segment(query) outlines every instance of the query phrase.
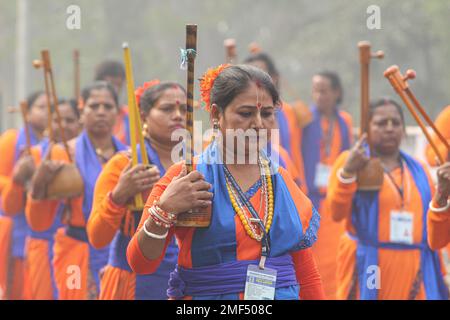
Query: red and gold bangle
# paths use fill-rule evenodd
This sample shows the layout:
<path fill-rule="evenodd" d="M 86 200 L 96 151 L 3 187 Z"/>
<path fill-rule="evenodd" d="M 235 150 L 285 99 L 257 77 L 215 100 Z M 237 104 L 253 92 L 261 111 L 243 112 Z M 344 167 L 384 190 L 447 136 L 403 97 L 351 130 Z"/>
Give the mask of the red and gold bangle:
<path fill-rule="evenodd" d="M 160 227 L 167 228 L 165 229 L 170 229 L 171 227 L 171 225 L 163 222 L 154 216 L 155 215 L 150 214 L 150 217 L 155 224 Z"/>
<path fill-rule="evenodd" d="M 167 211 L 162 210 L 158 204 L 158 202 L 156 199 L 153 204 L 153 206 L 158 214 L 164 218 L 171 221 L 176 221 L 177 217 L 175 214 L 166 212 Z"/>
<path fill-rule="evenodd" d="M 155 223 L 156 224 L 161 227 L 170 228 L 175 224 L 176 220 L 176 216 L 172 214 L 169 214 L 165 212 L 160 208 L 156 205 L 154 205 L 148 209 L 148 212 L 150 216 Z"/>
<path fill-rule="evenodd" d="M 154 207 L 150 207 L 149 210 L 150 216 L 155 223 L 159 226 L 162 227 L 169 228 L 173 225 L 172 224 L 171 222 L 166 220 L 158 215 L 155 210 Z"/>

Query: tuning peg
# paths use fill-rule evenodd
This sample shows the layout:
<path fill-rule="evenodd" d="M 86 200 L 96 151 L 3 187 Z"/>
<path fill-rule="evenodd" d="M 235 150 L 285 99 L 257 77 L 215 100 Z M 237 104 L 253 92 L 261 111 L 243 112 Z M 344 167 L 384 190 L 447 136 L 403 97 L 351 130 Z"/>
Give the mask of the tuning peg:
<path fill-rule="evenodd" d="M 230 39 L 225 39 L 224 42 L 224 46 L 227 47 L 235 47 L 236 45 L 236 40 L 232 38 L 228 38 Z"/>
<path fill-rule="evenodd" d="M 358 47 L 361 48 L 370 48 L 371 46 L 370 42 L 368 41 L 362 41 L 358 42 Z"/>
<path fill-rule="evenodd" d="M 42 67 L 43 66 L 43 62 L 42 60 L 36 59 L 37 60 L 33 60 L 32 64 L 35 69 L 38 69 Z"/>
<path fill-rule="evenodd" d="M 13 106 L 8 106 L 7 108 L 7 112 L 10 113 L 15 113 L 19 111 L 19 109 L 17 107 Z"/>
<path fill-rule="evenodd" d="M 399 72 L 399 67 L 396 65 L 394 65 L 385 70 L 384 75 L 386 77 L 388 77 L 398 72 Z"/>
<path fill-rule="evenodd" d="M 254 42 L 252 42 L 248 47 L 248 49 L 251 54 L 255 54 L 261 52 L 262 50 L 258 43 Z"/>
<path fill-rule="evenodd" d="M 380 50 L 374 53 L 371 53 L 371 57 L 373 58 L 382 59 L 384 58 L 384 52 Z"/>
<path fill-rule="evenodd" d="M 414 70 L 410 69 L 409 68 L 406 72 L 404 77 L 403 78 L 404 81 L 411 80 L 415 79 L 416 77 L 416 72 Z"/>

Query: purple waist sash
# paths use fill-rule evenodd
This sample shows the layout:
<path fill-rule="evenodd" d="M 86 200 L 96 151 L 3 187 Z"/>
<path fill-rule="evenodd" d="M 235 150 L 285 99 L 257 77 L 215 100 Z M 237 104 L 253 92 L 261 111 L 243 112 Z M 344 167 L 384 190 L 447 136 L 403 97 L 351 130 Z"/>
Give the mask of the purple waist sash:
<path fill-rule="evenodd" d="M 245 288 L 247 269 L 250 264 L 259 265 L 259 260 L 242 260 L 238 261 L 233 261 L 210 266 L 199 267 L 188 269 L 179 266 L 171 273 L 167 293 L 169 297 L 178 299 L 187 296 L 221 295 L 244 292 Z M 291 255 L 287 254 L 277 257 L 268 257 L 265 264 L 266 267 L 277 270 L 277 275 L 276 288 L 288 287 L 298 284 Z"/>

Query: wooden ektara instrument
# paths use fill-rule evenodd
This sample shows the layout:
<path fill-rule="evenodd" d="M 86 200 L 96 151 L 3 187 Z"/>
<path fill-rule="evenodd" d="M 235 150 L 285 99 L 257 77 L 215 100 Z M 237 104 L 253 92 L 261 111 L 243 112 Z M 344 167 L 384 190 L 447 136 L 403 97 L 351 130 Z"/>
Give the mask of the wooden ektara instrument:
<path fill-rule="evenodd" d="M 410 69 L 406 71 L 406 75 L 402 75 L 398 66 L 393 65 L 384 72 L 384 76 L 388 79 L 391 85 L 402 100 L 421 129 L 437 157 L 440 166 L 445 163 L 445 157 L 439 151 L 434 141 L 417 112 L 417 110 L 432 129 L 438 138 L 447 149 L 447 155 L 450 151 L 450 146 L 448 142 L 425 111 L 409 87 L 408 80 L 416 78 L 416 71 Z"/>
<path fill-rule="evenodd" d="M 28 105 L 27 101 L 23 100 L 25 101 L 21 101 L 20 106 L 21 114 L 24 126 L 25 133 L 26 139 L 25 153 L 28 155 L 31 155 L 31 139 L 29 129 L 27 114 L 28 112 Z"/>
<path fill-rule="evenodd" d="M 43 68 L 44 74 L 45 92 L 47 97 L 48 117 L 48 126 L 50 145 L 47 153 L 44 158 L 50 161 L 52 147 L 55 142 L 54 134 L 52 128 L 52 112 L 51 107 L 53 102 L 59 130 L 60 130 L 62 142 L 68 157 L 69 163 L 63 165 L 54 178 L 47 186 L 47 198 L 52 199 L 59 199 L 75 197 L 82 194 L 84 186 L 83 180 L 76 166 L 73 162 L 72 156 L 68 145 L 62 123 L 61 116 L 57 107 L 58 103 L 52 69 L 51 65 L 50 54 L 48 50 L 41 50 L 41 60 L 34 60 L 33 65 L 36 69 Z"/>
<path fill-rule="evenodd" d="M 189 135 L 189 139 L 184 139 L 185 147 L 185 158 L 187 170 L 187 174 L 193 171 L 193 147 L 194 143 L 193 128 L 194 112 L 193 108 L 194 94 L 194 67 L 197 45 L 197 25 L 189 24 L 186 27 L 186 43 L 187 65 L 187 119 L 186 128 Z M 181 227 L 208 227 L 211 222 L 212 207 L 205 208 L 200 211 L 191 211 L 179 214 L 176 226 Z"/>
<path fill-rule="evenodd" d="M 384 175 L 383 167 L 379 158 L 373 157 L 373 149 L 370 135 L 369 122 L 370 84 L 369 86 L 370 78 L 370 62 L 372 58 L 380 59 L 384 58 L 384 54 L 381 50 L 374 53 L 371 52 L 371 44 L 367 41 L 362 41 L 358 43 L 361 69 L 361 104 L 360 127 L 360 137 L 365 133 L 367 136 L 367 141 L 370 153 L 370 159 L 366 166 L 357 173 L 357 182 L 358 190 L 363 191 L 375 191 L 380 189 L 383 183 Z"/>
<path fill-rule="evenodd" d="M 123 43 L 123 47 L 125 68 L 126 76 L 129 114 L 130 139 L 132 155 L 132 166 L 136 166 L 139 162 L 137 150 L 137 144 L 139 141 L 142 163 L 149 169 L 155 165 L 150 164 L 145 146 L 144 137 L 142 131 L 142 125 L 138 106 L 136 101 L 134 80 L 130 49 L 127 43 Z M 141 193 L 134 196 L 134 202 L 128 207 L 132 211 L 142 211 L 144 207 L 145 203 Z"/>

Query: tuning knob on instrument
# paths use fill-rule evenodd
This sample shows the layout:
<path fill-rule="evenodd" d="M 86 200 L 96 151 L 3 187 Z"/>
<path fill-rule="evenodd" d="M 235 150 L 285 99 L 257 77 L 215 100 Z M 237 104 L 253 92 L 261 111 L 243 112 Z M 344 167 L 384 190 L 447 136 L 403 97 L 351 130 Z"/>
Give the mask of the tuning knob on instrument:
<path fill-rule="evenodd" d="M 252 42 L 248 47 L 248 49 L 251 54 L 255 54 L 261 52 L 262 50 L 258 43 L 254 42 Z"/>
<path fill-rule="evenodd" d="M 384 75 L 386 77 L 388 77 L 396 73 L 397 72 L 399 72 L 399 67 L 396 65 L 394 65 L 385 70 Z"/>
<path fill-rule="evenodd" d="M 43 62 L 42 60 L 36 59 L 37 60 L 33 60 L 32 64 L 35 69 L 38 69 L 42 67 L 43 66 Z"/>
<path fill-rule="evenodd" d="M 7 112 L 10 113 L 15 113 L 19 111 L 17 107 L 12 106 L 8 106 L 7 108 Z"/>
<path fill-rule="evenodd" d="M 382 59 L 384 58 L 384 52 L 380 50 L 374 53 L 371 53 L 371 57 L 373 58 Z"/>
<path fill-rule="evenodd" d="M 227 47 L 234 47 L 236 46 L 236 42 L 235 39 L 231 38 L 227 39 L 225 39 L 224 42 L 224 46 Z"/>
<path fill-rule="evenodd" d="M 410 69 L 409 68 L 406 72 L 404 77 L 402 78 L 406 81 L 411 79 L 412 80 L 416 78 L 416 72 L 414 70 Z"/>

